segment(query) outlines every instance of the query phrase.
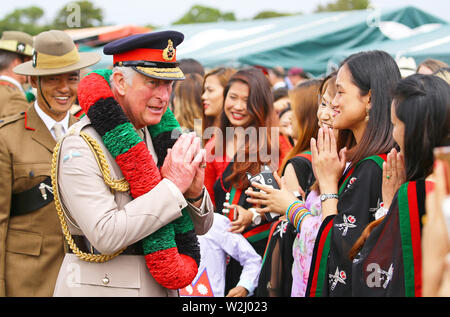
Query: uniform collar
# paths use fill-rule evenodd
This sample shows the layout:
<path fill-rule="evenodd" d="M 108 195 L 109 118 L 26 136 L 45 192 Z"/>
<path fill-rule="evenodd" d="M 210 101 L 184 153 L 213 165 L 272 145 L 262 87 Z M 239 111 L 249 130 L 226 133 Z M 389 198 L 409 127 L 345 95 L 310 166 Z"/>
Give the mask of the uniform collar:
<path fill-rule="evenodd" d="M 69 116 L 70 118 L 69 110 L 66 114 L 66 115 L 62 121 L 58 122 L 49 116 L 44 112 L 43 111 L 38 104 L 37 99 L 34 104 L 34 107 L 38 115 L 42 120 L 47 128 L 54 137 L 52 127 L 57 123 L 58 123 L 62 124 L 63 128 L 63 135 L 68 131 L 69 123 Z"/>
<path fill-rule="evenodd" d="M 5 75 L 0 75 L 0 80 L 6 81 L 12 84 L 18 88 L 24 95 L 25 93 L 25 92 L 23 88 L 19 82 L 13 78 Z"/>

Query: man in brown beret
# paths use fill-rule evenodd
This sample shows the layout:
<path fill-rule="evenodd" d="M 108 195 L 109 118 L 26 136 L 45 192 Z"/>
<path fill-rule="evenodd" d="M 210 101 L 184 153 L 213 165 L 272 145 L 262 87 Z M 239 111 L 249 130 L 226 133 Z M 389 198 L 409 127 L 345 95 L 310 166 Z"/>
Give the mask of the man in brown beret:
<path fill-rule="evenodd" d="M 32 60 L 16 66 L 13 72 L 25 76 L 31 76 L 30 80 L 33 87 L 37 89 L 37 100 L 26 111 L 3 119 L 0 125 L 0 174 L 2 178 L 0 185 L 0 296 L 51 296 L 64 254 L 64 240 L 54 204 L 51 176 L 52 153 L 57 141 L 76 120 L 68 111 L 76 100 L 80 69 L 90 66 L 99 61 L 100 56 L 94 53 L 79 53 L 73 41 L 65 32 L 53 30 L 41 33 L 34 39 L 34 51 Z"/>
<path fill-rule="evenodd" d="M 26 110 L 30 104 L 26 96 L 23 86 L 27 81 L 27 76 L 25 76 L 14 73 L 13 69 L 20 64 L 30 60 L 32 55 L 32 51 L 33 37 L 26 33 L 18 31 L 4 31 L 0 40 L 0 118 L 19 113 Z"/>

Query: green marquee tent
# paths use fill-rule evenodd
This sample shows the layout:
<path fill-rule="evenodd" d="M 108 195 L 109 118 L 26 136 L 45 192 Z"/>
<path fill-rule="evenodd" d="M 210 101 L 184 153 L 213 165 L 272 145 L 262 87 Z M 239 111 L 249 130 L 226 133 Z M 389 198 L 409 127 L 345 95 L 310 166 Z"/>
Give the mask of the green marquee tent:
<path fill-rule="evenodd" d="M 185 36 L 185 41 L 177 48 L 177 59 L 193 58 L 199 61 L 207 68 L 222 66 L 240 67 L 250 65 L 259 65 L 267 67 L 281 66 L 287 69 L 293 67 L 301 67 L 314 76 L 325 74 L 330 60 L 339 59 L 337 55 L 357 49 L 361 50 L 366 47 L 380 47 L 385 44 L 432 33 L 442 29 L 448 22 L 434 16 L 414 7 L 403 7 L 395 9 L 370 10 L 318 13 L 267 19 L 231 22 L 205 23 L 168 26 L 154 31 L 170 29 L 182 32 Z M 103 67 L 111 65 L 112 57 L 103 55 L 102 61 L 94 67 Z M 101 52 L 102 47 L 93 48 L 80 45 L 80 50 Z M 448 46 L 440 52 L 447 57 Z M 426 48 L 419 52 L 426 54 Z"/>
<path fill-rule="evenodd" d="M 205 67 L 210 68 L 224 65 L 238 67 L 246 65 L 261 65 L 267 67 L 281 66 L 287 69 L 294 66 L 301 67 L 316 76 L 326 73 L 328 61 L 331 57 L 340 52 L 369 45 L 376 45 L 394 40 L 407 34 L 414 34 L 435 29 L 447 22 L 414 7 L 403 7 L 398 9 L 380 10 L 370 10 L 318 13 L 260 20 L 182 25 L 173 25 L 163 29 L 170 29 L 177 30 L 185 34 L 185 39 L 177 52 L 179 58 L 194 58 L 201 62 Z"/>
<path fill-rule="evenodd" d="M 385 41 L 381 43 L 374 43 L 364 46 L 358 47 L 348 50 L 338 52 L 329 59 L 327 67 L 327 72 L 338 66 L 342 60 L 354 53 L 367 50 L 382 50 L 387 52 L 396 59 L 403 57 L 413 57 L 417 65 L 427 58 L 432 58 L 440 60 L 450 65 L 450 24 L 441 25 L 430 31 L 417 34 L 402 39 Z"/>

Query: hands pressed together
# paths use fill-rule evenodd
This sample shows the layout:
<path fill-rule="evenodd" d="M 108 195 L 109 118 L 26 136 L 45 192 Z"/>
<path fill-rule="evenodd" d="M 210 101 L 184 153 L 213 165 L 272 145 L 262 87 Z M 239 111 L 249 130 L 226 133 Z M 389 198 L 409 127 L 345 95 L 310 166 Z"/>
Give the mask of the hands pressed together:
<path fill-rule="evenodd" d="M 184 134 L 182 134 L 171 149 L 169 149 L 165 160 L 161 170 L 162 177 L 166 178 L 173 182 L 180 190 L 186 198 L 195 198 L 202 194 L 204 180 L 206 160 L 206 150 L 201 148 L 201 143 L 200 138 L 196 136 L 195 132 Z"/>
<path fill-rule="evenodd" d="M 387 157 L 387 161 L 383 163 L 382 191 L 383 202 L 384 204 L 384 208 L 389 209 L 395 194 L 403 183 L 406 181 L 406 174 L 404 162 L 403 154 L 399 152 L 394 148 L 388 153 Z"/>
<path fill-rule="evenodd" d="M 326 127 L 319 129 L 317 140 L 313 138 L 311 140 L 312 164 L 314 174 L 319 183 L 321 193 L 337 193 L 339 180 L 344 170 L 346 163 L 346 148 L 341 149 L 338 153 L 334 132 L 331 128 Z M 269 186 L 255 183 L 251 185 L 260 190 L 255 192 L 252 188 L 248 188 L 245 193 L 248 195 L 247 201 L 257 206 L 256 209 L 261 215 L 267 212 L 275 212 L 284 215 L 288 207 L 294 202 L 298 200 L 292 192 L 288 190 L 284 178 L 280 178 L 275 171 L 274 176 L 279 185 L 280 189 L 275 189 Z M 337 212 L 335 206 L 331 206 L 325 216 L 332 212 Z M 302 195 L 304 201 L 304 192 L 300 186 L 299 191 Z M 331 203 L 337 204 L 335 200 Z"/>
<path fill-rule="evenodd" d="M 338 154 L 338 151 L 335 137 L 331 128 L 325 127 L 319 129 L 317 139 L 312 138 L 310 144 L 312 156 L 312 164 L 315 177 L 319 183 L 320 192 L 330 194 L 337 193 L 339 180 L 343 173 L 346 165 L 346 148 L 341 149 Z"/>

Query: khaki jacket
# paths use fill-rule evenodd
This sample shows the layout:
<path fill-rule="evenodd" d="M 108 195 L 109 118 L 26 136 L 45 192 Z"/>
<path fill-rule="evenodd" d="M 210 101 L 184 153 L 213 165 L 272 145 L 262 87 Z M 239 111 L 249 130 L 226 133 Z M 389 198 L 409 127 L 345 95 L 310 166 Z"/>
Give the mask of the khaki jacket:
<path fill-rule="evenodd" d="M 94 247 L 103 254 L 112 254 L 140 240 L 181 216 L 181 210 L 187 206 L 194 223 L 196 234 L 205 234 L 213 223 L 213 205 L 206 190 L 202 205 L 199 209 L 187 203 L 182 194 L 170 180 L 164 179 L 151 191 L 133 200 L 128 192 L 112 191 L 105 183 L 97 162 L 88 144 L 80 136 L 80 130 L 96 139 L 107 159 L 112 179 L 118 180 L 124 178 L 121 170 L 103 144 L 100 137 L 92 127 L 88 118 L 84 117 L 72 127 L 62 141 L 58 164 L 57 179 L 60 200 L 64 208 L 71 235 L 84 235 Z M 55 289 L 54 296 L 178 296 L 177 290 L 169 290 L 156 283 L 146 267 L 144 255 L 120 255 L 104 263 L 85 262 L 72 253 L 67 253 L 60 271 Z M 145 128 L 145 141 L 150 152 L 156 161 L 156 156 L 149 133 Z"/>
<path fill-rule="evenodd" d="M 32 106 L 26 112 L 6 118 L 0 125 L 0 173 L 1 177 L 0 188 L 0 296 L 51 296 L 53 291 L 60 265 L 63 259 L 64 251 L 64 242 L 56 212 L 54 202 L 25 215 L 10 217 L 11 197 L 13 193 L 23 192 L 38 184 L 50 176 L 52 153 L 56 143 L 51 134 Z M 71 116 L 68 124 L 72 124 L 77 120 Z"/>
<path fill-rule="evenodd" d="M 27 110 L 30 105 L 25 96 L 17 87 L 10 83 L 5 81 L 0 81 L 0 118 L 18 114 Z"/>

